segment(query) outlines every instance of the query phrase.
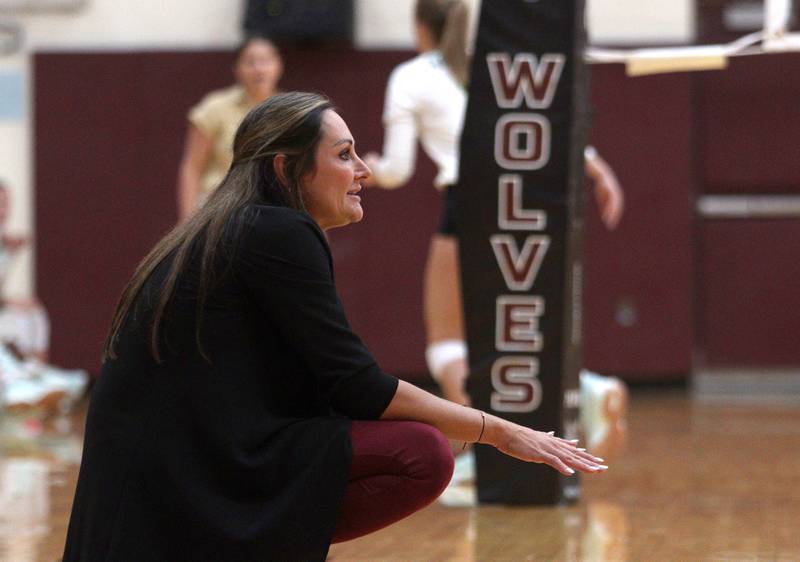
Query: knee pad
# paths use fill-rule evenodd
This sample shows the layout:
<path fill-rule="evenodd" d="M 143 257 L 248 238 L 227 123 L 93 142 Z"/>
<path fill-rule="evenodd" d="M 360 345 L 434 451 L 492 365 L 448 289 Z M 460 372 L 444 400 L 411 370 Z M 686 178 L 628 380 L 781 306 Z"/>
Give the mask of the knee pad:
<path fill-rule="evenodd" d="M 457 360 L 466 359 L 467 355 L 467 348 L 465 340 L 451 339 L 449 340 L 441 340 L 428 346 L 425 353 L 427 366 L 432 377 L 438 382 L 440 381 L 444 368 L 449 364 Z"/>

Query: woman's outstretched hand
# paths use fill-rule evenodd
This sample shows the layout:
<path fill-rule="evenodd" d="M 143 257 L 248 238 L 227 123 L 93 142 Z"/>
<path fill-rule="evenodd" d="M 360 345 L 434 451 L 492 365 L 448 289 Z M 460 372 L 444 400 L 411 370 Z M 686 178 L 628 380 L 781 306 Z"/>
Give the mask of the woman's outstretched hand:
<path fill-rule="evenodd" d="M 463 406 L 435 396 L 405 381 L 399 381 L 396 394 L 380 418 L 390 420 L 415 420 L 434 426 L 450 439 L 472 443 L 477 442 L 493 446 L 503 453 L 527 462 L 546 463 L 565 475 L 572 475 L 576 471 L 587 473 L 595 473 L 607 470 L 601 458 L 593 456 L 577 446 L 577 442 L 556 437 L 551 433 L 536 431 L 501 418 L 472 408 Z"/>
<path fill-rule="evenodd" d="M 577 440 L 569 440 L 557 437 L 552 432 L 548 433 L 534 430 L 492 416 L 492 421 L 495 426 L 488 441 L 504 454 L 529 462 L 542 463 L 549 465 L 563 474 L 568 476 L 573 474 L 577 471 L 587 473 L 595 473 L 604 471 L 608 469 L 603 460 L 590 454 L 584 449 L 577 446 Z"/>

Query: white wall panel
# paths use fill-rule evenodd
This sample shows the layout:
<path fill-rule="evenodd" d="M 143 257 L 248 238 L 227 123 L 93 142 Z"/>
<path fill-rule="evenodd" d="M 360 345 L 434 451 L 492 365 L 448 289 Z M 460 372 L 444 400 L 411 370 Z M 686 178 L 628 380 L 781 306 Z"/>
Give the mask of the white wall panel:
<path fill-rule="evenodd" d="M 692 42 L 695 36 L 695 0 L 587 0 L 587 25 L 590 43 L 596 44 L 637 45 L 678 44 Z"/>
<path fill-rule="evenodd" d="M 18 15 L 15 19 L 25 25 L 27 49 L 34 50 L 151 50 L 173 48 L 201 48 L 232 47 L 239 42 L 241 17 L 244 0 L 90 0 L 84 10 L 68 13 L 39 13 Z"/>
<path fill-rule="evenodd" d="M 356 0 L 355 7 L 356 14 L 355 31 L 357 47 L 367 49 L 398 48 L 407 49 L 413 47 L 413 24 L 412 24 L 414 0 Z"/>

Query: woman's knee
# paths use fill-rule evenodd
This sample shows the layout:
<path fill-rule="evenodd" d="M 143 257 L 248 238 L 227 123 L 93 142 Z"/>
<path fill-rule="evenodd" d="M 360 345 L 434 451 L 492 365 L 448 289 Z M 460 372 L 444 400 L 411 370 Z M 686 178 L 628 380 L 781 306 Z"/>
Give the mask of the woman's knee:
<path fill-rule="evenodd" d="M 414 422 L 414 444 L 420 463 L 418 477 L 423 482 L 429 494 L 435 498 L 440 494 L 451 480 L 454 466 L 454 458 L 448 440 L 438 429 L 423 423 Z"/>

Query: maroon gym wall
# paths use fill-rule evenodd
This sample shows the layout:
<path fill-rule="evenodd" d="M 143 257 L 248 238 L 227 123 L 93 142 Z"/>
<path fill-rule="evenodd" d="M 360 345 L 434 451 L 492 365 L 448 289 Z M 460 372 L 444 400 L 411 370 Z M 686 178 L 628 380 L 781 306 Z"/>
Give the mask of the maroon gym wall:
<path fill-rule="evenodd" d="M 187 111 L 205 92 L 231 83 L 231 54 L 198 52 L 148 53 L 41 53 L 35 56 L 37 288 L 51 315 L 53 331 L 52 360 L 59 365 L 85 367 L 97 373 L 102 343 L 118 296 L 137 263 L 176 220 L 175 183 L 185 132 Z M 438 223 L 439 195 L 430 187 L 434 168 L 423 156 L 413 181 L 401 191 L 369 191 L 365 196 L 366 217 L 361 224 L 331 233 L 339 287 L 354 325 L 387 370 L 411 377 L 424 374 L 421 296 L 423 267 L 429 237 Z M 412 55 L 407 52 L 362 52 L 346 50 L 286 51 L 286 75 L 281 88 L 321 91 L 333 99 L 355 135 L 360 152 L 380 149 L 382 137 L 380 118 L 386 81 L 391 68 Z"/>
<path fill-rule="evenodd" d="M 207 91 L 230 83 L 230 54 L 196 52 L 146 53 L 39 53 L 35 58 L 37 290 L 49 309 L 53 326 L 53 362 L 98 371 L 101 345 L 116 299 L 138 260 L 175 221 L 175 179 L 185 131 L 185 111 Z M 692 236 L 694 177 L 713 185 L 730 184 L 724 150 L 702 139 L 739 132 L 713 126 L 721 90 L 730 93 L 731 85 L 716 80 L 739 80 L 750 70 L 734 65 L 734 73 L 681 74 L 629 79 L 617 65 L 592 68 L 593 126 L 591 140 L 614 166 L 627 191 L 627 213 L 617 232 L 602 229 L 590 197 L 585 280 L 586 366 L 603 372 L 620 373 L 630 379 L 683 377 L 690 371 L 694 328 L 693 295 L 698 294 L 705 327 L 727 319 L 713 312 L 726 310 L 700 288 L 693 290 Z M 421 298 L 423 269 L 429 236 L 436 229 L 440 208 L 438 194 L 431 189 L 432 165 L 422 156 L 419 170 L 409 185 L 397 191 L 370 191 L 365 195 L 366 219 L 360 224 L 332 233 L 338 284 L 353 324 L 386 369 L 410 378 L 425 377 Z M 386 80 L 393 65 L 413 55 L 409 52 L 367 52 L 339 50 L 287 51 L 284 88 L 324 91 L 336 101 L 363 151 L 380 148 L 382 136 L 380 117 Z M 770 170 L 798 160 L 785 150 L 767 143 Z M 698 174 L 695 123 L 701 119 L 701 146 L 715 166 Z M 767 88 L 773 104 L 791 108 L 796 89 Z M 700 229 L 703 244 L 724 244 L 717 233 Z M 773 124 L 786 134 L 800 130 L 800 124 L 778 120 Z M 784 295 L 785 310 L 796 309 L 797 291 Z M 748 164 L 739 159 L 735 178 L 748 177 Z M 692 105 L 699 97 L 703 111 L 714 117 L 703 121 Z M 726 340 L 720 332 L 715 349 L 724 357 Z M 759 79 L 780 83 L 781 71 Z M 742 100 L 729 111 L 747 112 Z M 700 87 L 716 93 L 701 97 Z M 732 258 L 712 252 L 729 264 Z"/>
<path fill-rule="evenodd" d="M 589 193 L 590 208 L 586 214 L 588 226 L 585 242 L 585 280 L 584 351 L 586 367 L 602 372 L 622 374 L 628 379 L 665 379 L 685 377 L 691 368 L 693 323 L 692 306 L 692 118 L 692 76 L 684 73 L 635 78 L 627 78 L 622 65 L 592 66 L 591 86 L 593 117 L 590 139 L 615 170 L 625 191 L 626 207 L 624 216 L 617 230 L 609 231 L 602 227 L 593 197 Z"/>
<path fill-rule="evenodd" d="M 743 367 L 770 368 L 797 367 L 800 363 L 800 347 L 797 343 L 800 319 L 800 219 L 788 216 L 771 218 L 757 217 L 731 219 L 711 218 L 698 219 L 696 232 L 698 263 L 697 327 L 698 363 L 713 368 Z M 698 195 L 730 196 L 747 195 L 765 196 L 782 195 L 800 196 L 800 52 L 778 55 L 734 58 L 725 72 L 703 73 L 697 76 L 697 111 L 696 132 L 699 167 Z"/>

